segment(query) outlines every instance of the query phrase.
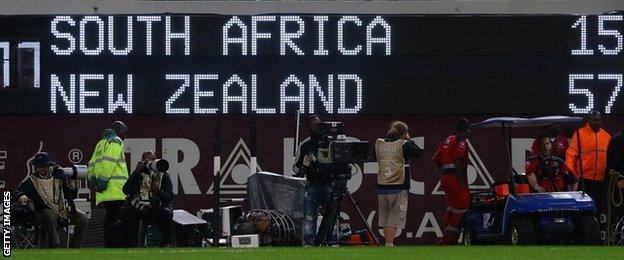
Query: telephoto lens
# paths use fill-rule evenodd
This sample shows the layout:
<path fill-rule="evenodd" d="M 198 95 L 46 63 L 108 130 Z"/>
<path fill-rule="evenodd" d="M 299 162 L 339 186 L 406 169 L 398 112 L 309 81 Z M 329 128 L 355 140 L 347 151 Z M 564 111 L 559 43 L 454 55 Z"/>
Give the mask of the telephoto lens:
<path fill-rule="evenodd" d="M 158 160 L 151 161 L 147 163 L 147 167 L 146 168 L 153 172 L 166 172 L 169 168 L 169 164 L 167 160 L 161 159 L 156 159 Z"/>
<path fill-rule="evenodd" d="M 64 175 L 68 176 L 71 179 L 86 179 L 87 177 L 87 166 L 85 165 L 73 165 L 70 167 L 61 167 L 60 169 L 63 171 Z"/>

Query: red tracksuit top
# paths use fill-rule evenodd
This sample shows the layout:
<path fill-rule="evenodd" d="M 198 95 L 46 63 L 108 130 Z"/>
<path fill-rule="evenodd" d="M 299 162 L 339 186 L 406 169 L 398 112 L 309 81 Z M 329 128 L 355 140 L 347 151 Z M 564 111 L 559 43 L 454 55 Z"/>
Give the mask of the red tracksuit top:
<path fill-rule="evenodd" d="M 468 153 L 467 142 L 466 138 L 454 134 L 449 136 L 440 143 L 436 151 L 431 160 L 445 171 L 454 171 L 455 165 L 455 160 L 459 158 L 463 158 L 466 163 L 463 167 L 464 167 L 464 173 L 466 172 L 468 160 Z"/>
<path fill-rule="evenodd" d="M 566 191 L 566 184 L 570 184 L 578 182 L 578 178 L 570 168 L 565 163 L 562 159 L 555 156 L 542 157 L 540 154 L 529 158 L 525 166 L 525 171 L 528 176 L 535 174 L 539 186 L 544 187 L 545 192 Z M 566 178 L 570 182 L 566 183 Z"/>

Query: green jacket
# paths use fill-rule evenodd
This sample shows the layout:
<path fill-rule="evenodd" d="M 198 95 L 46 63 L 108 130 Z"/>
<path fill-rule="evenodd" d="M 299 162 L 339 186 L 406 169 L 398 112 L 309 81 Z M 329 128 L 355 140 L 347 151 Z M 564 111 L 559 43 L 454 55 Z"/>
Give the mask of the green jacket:
<path fill-rule="evenodd" d="M 123 140 L 117 136 L 113 129 L 107 129 L 102 132 L 102 137 L 96 146 L 88 165 L 88 181 L 90 185 L 96 192 L 96 205 L 106 201 L 114 201 L 125 200 L 125 195 L 122 190 L 125 183 L 128 178 L 128 170 L 126 164 L 123 146 Z"/>

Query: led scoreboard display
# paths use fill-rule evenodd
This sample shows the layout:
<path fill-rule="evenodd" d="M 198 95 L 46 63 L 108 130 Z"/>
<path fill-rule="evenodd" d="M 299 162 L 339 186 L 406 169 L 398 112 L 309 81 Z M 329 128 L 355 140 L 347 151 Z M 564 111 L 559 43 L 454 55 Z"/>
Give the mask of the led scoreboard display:
<path fill-rule="evenodd" d="M 624 114 L 624 101 L 621 96 L 624 70 L 623 34 L 624 24 L 622 13 L 587 16 L 545 15 L 538 16 L 364 15 L 269 15 L 247 16 L 194 15 L 65 16 L 0 16 L 0 54 L 3 58 L 1 75 L 0 114 L 247 114 L 254 111 L 260 114 L 285 114 L 300 110 L 307 113 L 352 114 L 576 114 L 595 109 L 608 113 Z"/>

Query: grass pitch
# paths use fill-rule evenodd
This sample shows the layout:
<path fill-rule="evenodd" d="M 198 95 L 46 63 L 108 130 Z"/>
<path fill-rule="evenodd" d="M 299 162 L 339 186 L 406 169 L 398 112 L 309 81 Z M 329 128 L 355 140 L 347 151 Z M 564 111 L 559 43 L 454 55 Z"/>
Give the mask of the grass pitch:
<path fill-rule="evenodd" d="M 433 246 L 399 246 L 394 248 L 376 247 L 307 248 L 267 248 L 245 249 L 219 248 L 168 248 L 146 249 L 82 249 L 78 250 L 50 249 L 13 250 L 12 257 L 19 259 L 60 259 L 64 260 L 75 259 L 95 260 L 100 259 L 141 259 L 145 260 L 162 259 L 172 260 L 183 259 L 267 259 L 271 260 L 282 259 L 294 260 L 309 259 L 346 259 L 443 259 L 447 260 L 470 259 L 548 259 L 552 260 L 567 259 L 624 259 L 624 247 L 592 247 L 570 246 L 546 246 L 524 247 L 498 246 L 474 246 L 470 247 L 460 246 L 449 247 Z"/>

